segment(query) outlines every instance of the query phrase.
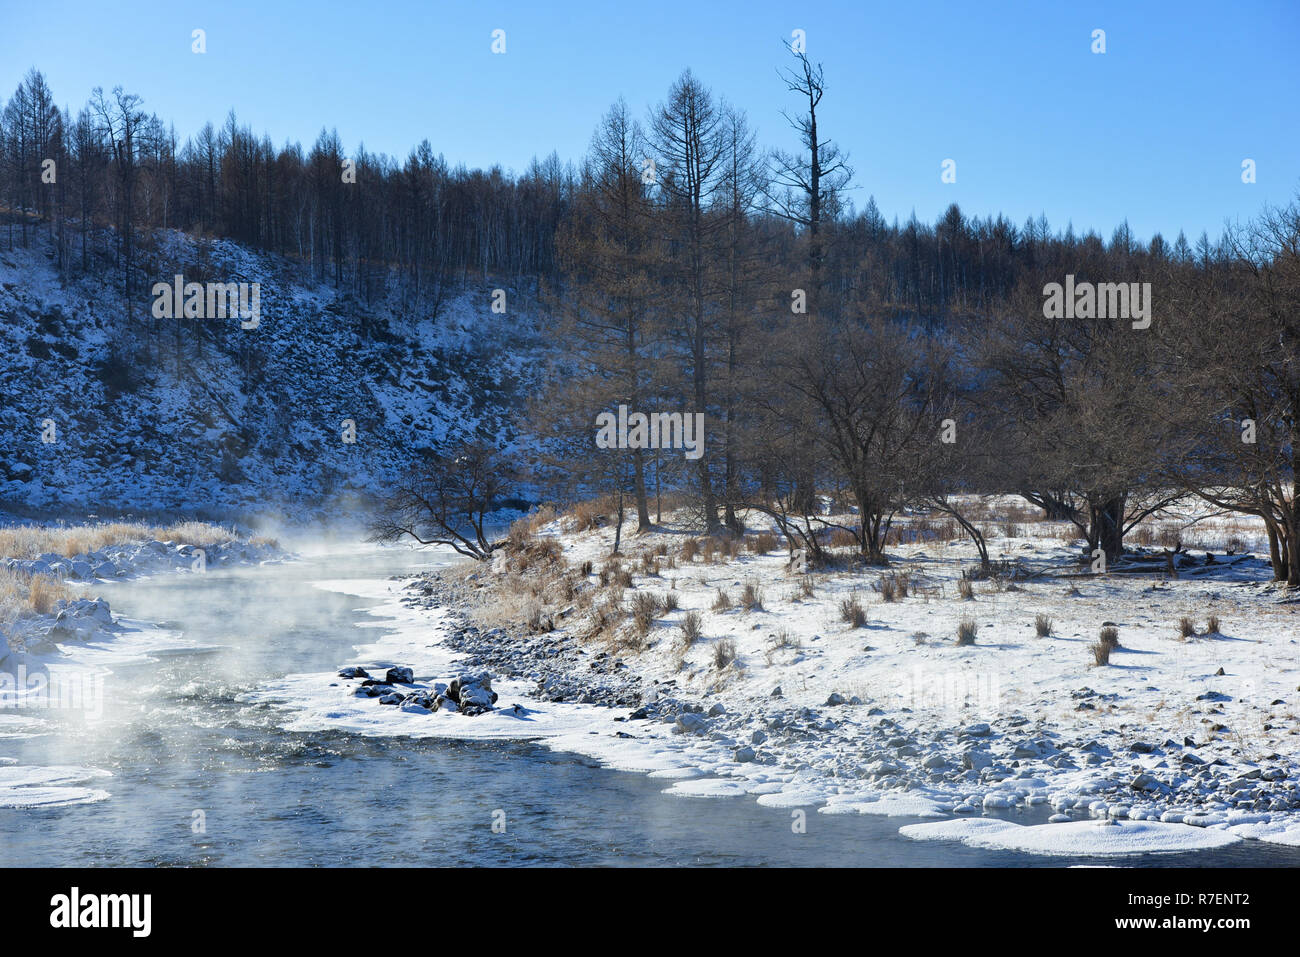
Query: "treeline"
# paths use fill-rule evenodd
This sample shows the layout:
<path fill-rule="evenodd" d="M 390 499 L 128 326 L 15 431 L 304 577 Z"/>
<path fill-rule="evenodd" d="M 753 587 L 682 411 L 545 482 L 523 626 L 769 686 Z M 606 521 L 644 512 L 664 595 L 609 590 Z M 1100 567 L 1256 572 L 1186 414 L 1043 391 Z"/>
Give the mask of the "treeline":
<path fill-rule="evenodd" d="M 230 117 L 183 142 L 132 93 L 96 89 L 78 113 L 58 108 L 40 73 L 31 70 L 0 113 L 0 194 L 10 246 L 48 230 L 64 274 L 114 268 L 128 303 L 144 301 L 147 280 L 136 253 L 160 227 L 231 239 L 296 260 L 311 276 L 363 297 L 397 295 L 411 310 L 434 316 L 449 287 L 468 282 L 529 287 L 545 301 L 559 359 L 549 386 L 525 416 L 546 450 L 538 473 L 560 496 L 612 492 L 648 527 L 655 490 L 690 488 L 703 530 L 738 529 L 746 509 L 767 513 L 818 558 L 834 502 L 854 510 L 851 531 L 866 559 L 880 562 L 892 516 L 916 505 L 948 512 L 988 556 L 978 528 L 964 516 L 962 492 L 1013 492 L 1078 525 L 1091 550 L 1119 560 L 1126 530 L 1174 498 L 1192 497 L 1263 518 L 1277 578 L 1300 585 L 1300 508 L 1295 485 L 1300 445 L 1300 214 L 1295 203 L 1218 238 L 1137 241 L 1123 223 L 1106 239 L 1033 219 L 1017 227 L 1003 217 L 969 217 L 954 205 L 934 224 L 886 222 L 871 199 L 855 207 L 853 172 L 818 113 L 827 88 L 821 68 L 796 53 L 785 76 L 788 113 L 800 147 L 789 153 L 761 148 L 745 116 L 687 70 L 644 118 L 617 102 L 601 121 L 579 168 L 550 159 L 516 175 L 451 167 L 424 142 L 403 161 L 344 147 L 333 133 L 278 149 Z M 660 447 L 600 448 L 595 441 L 597 416 L 621 405 L 636 413 L 704 414 L 706 435 L 698 458 Z M 1046 289 L 1067 282 L 1098 289 L 1091 312 L 1045 309 Z"/>
<path fill-rule="evenodd" d="M 30 243 L 34 229 L 51 230 L 59 268 L 66 276 L 114 267 L 127 298 L 139 297 L 149 281 L 136 254 L 155 229 L 181 229 L 194 235 L 227 238 L 299 261 L 312 276 L 369 299 L 395 289 L 413 309 L 439 305 L 450 288 L 468 282 L 558 283 L 562 277 L 556 255 L 556 235 L 588 197 L 583 173 L 553 154 L 519 174 L 450 166 L 426 139 L 401 160 L 360 147 L 348 154 L 336 133 L 323 131 L 309 149 L 292 142 L 279 147 L 230 116 L 181 141 L 174 127 L 146 110 L 139 94 L 96 88 L 81 108 L 60 107 L 40 71 L 32 68 L 0 111 L 0 224 L 9 248 Z M 898 310 L 928 322 L 991 304 L 1012 289 L 1021 270 L 1055 246 L 1106 246 L 1097 235 L 1053 234 L 1042 218 L 1017 226 L 1002 217 L 970 218 L 953 205 L 936 223 L 885 221 L 871 198 L 857 211 L 848 197 L 848 166 L 813 128 L 827 171 L 811 201 L 798 157 L 764 154 L 763 180 L 738 183 L 735 198 L 751 215 L 776 218 L 764 227 L 787 235 L 810 229 L 827 288 L 846 298 L 866 290 Z M 1195 254 L 1181 234 L 1171 246 L 1156 236 L 1151 247 L 1185 259 Z M 806 91 L 813 67 L 800 61 L 792 78 Z M 671 189 L 652 189 L 653 201 L 667 202 Z M 1132 243 L 1122 225 L 1111 242 Z M 643 175 L 652 154 L 634 157 Z M 759 152 L 746 128 L 745 152 Z"/>
<path fill-rule="evenodd" d="M 788 84 L 802 108 L 792 121 L 804 147 L 797 155 L 759 152 L 743 117 L 686 72 L 642 123 L 619 101 L 600 124 L 556 245 L 561 280 L 551 291 L 565 353 L 529 418 L 550 452 L 543 469 L 561 499 L 603 489 L 646 530 L 658 488 L 689 489 L 703 532 L 739 532 L 745 511 L 763 512 L 817 562 L 832 531 L 850 532 L 865 560 L 880 563 L 893 517 L 915 507 L 948 514 L 970 535 L 987 565 L 988 549 L 970 513 L 972 494 L 1014 493 L 1078 527 L 1090 560 L 1121 561 L 1125 534 L 1147 516 L 1188 498 L 1263 518 L 1276 578 L 1300 585 L 1300 204 L 1269 211 L 1218 240 L 1137 242 L 1124 224 L 1105 242 L 1095 235 L 1049 234 L 1047 224 L 968 220 L 954 206 L 934 228 L 885 226 L 873 208 L 851 216 L 844 196 L 852 173 L 816 116 L 825 87 L 821 69 L 798 56 Z M 698 449 L 669 426 L 701 412 L 706 438 Z M 619 408 L 617 441 L 601 431 Z"/>

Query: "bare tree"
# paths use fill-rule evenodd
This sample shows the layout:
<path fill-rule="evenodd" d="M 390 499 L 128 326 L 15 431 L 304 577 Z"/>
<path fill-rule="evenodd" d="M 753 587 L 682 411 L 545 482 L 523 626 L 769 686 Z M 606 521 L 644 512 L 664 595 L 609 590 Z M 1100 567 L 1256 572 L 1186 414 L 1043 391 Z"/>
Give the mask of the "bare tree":
<path fill-rule="evenodd" d="M 416 466 L 383 500 L 371 525 L 371 541 L 391 543 L 408 537 L 419 543 L 449 545 L 458 553 L 481 561 L 488 559 L 504 542 L 488 540 L 486 525 L 490 514 L 503 507 L 519 476 L 509 461 L 495 449 L 480 443 L 467 443 L 444 454 L 433 454 Z"/>

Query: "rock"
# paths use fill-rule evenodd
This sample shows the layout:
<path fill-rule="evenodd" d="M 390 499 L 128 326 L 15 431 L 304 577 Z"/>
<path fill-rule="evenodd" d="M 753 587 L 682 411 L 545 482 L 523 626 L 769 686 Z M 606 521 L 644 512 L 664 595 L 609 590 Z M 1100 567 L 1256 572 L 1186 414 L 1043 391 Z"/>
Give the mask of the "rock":
<path fill-rule="evenodd" d="M 398 705 L 404 703 L 405 697 L 402 693 L 394 691 L 379 697 L 379 704 L 384 705 Z"/>
<path fill-rule="evenodd" d="M 783 697 L 782 687 L 778 686 L 770 693 L 770 697 L 777 698 Z"/>
<path fill-rule="evenodd" d="M 922 767 L 931 770 L 936 770 L 948 767 L 948 761 L 941 755 L 936 754 L 925 758 L 922 762 Z"/>
<path fill-rule="evenodd" d="M 369 678 L 369 675 L 364 668 L 357 666 L 350 666 L 342 669 L 338 672 L 338 676 L 344 678 Z"/>
<path fill-rule="evenodd" d="M 754 749 L 748 746 L 742 746 L 734 751 L 734 761 L 742 763 L 754 762 L 756 755 Z"/>
<path fill-rule="evenodd" d="M 978 771 L 992 766 L 992 757 L 988 753 L 976 749 L 972 749 L 963 753 L 962 760 L 964 769 Z"/>
<path fill-rule="evenodd" d="M 702 733 L 707 729 L 708 723 L 704 717 L 689 712 L 685 712 L 678 716 L 673 729 L 674 733 Z"/>
<path fill-rule="evenodd" d="M 828 697 L 825 703 L 825 706 L 836 706 L 843 705 L 846 700 L 843 695 L 837 692 L 832 692 Z"/>
<path fill-rule="evenodd" d="M 414 680 L 413 669 L 406 667 L 395 667 L 388 669 L 384 680 L 388 683 L 412 684 Z"/>
<path fill-rule="evenodd" d="M 962 731 L 962 734 L 974 737 L 983 737 L 991 734 L 991 727 L 986 723 L 977 723 L 969 726 Z"/>
<path fill-rule="evenodd" d="M 1139 741 L 1131 744 L 1130 749 L 1131 752 L 1142 754 L 1148 754 L 1153 753 L 1156 749 L 1155 745 L 1148 742 L 1143 742 Z"/>
<path fill-rule="evenodd" d="M 768 735 L 760 729 L 755 729 L 751 735 L 751 743 L 756 744 L 760 744 L 765 743 L 768 739 Z"/>
<path fill-rule="evenodd" d="M 1225 676 L 1225 672 L 1222 666 L 1215 672 L 1215 676 Z"/>
<path fill-rule="evenodd" d="M 726 712 L 726 708 L 720 703 L 715 703 L 708 709 L 708 716 L 713 717 L 724 715 Z"/>
<path fill-rule="evenodd" d="M 1130 787 L 1134 790 L 1145 791 L 1152 791 L 1161 790 L 1165 787 L 1154 776 L 1148 773 L 1142 772 L 1135 776 L 1130 783 Z"/>
<path fill-rule="evenodd" d="M 461 713 L 471 716 L 483 713 L 492 709 L 499 696 L 491 688 L 491 678 L 487 673 L 461 675 L 454 679 L 447 688 L 446 697 L 456 702 Z"/>

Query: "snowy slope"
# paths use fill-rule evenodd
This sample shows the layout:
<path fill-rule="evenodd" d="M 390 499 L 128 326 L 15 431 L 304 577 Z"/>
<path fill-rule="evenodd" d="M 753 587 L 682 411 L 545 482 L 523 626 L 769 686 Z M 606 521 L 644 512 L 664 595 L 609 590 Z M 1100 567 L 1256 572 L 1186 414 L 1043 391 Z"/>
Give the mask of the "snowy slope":
<path fill-rule="evenodd" d="M 490 288 L 463 288 L 435 317 L 403 313 L 396 294 L 368 303 L 313 280 L 301 266 L 224 241 L 198 241 L 173 231 L 156 236 L 145 254 L 147 286 L 180 273 L 189 281 L 259 282 L 261 325 L 245 331 L 236 319 L 152 319 L 148 291 L 126 318 L 116 275 L 107 263 L 99 274 L 61 285 L 44 239 L 27 250 L 0 251 L 0 315 L 5 347 L 0 362 L 0 512 L 160 510 L 224 515 L 234 510 L 301 512 L 378 488 L 418 451 L 470 434 L 507 444 L 515 439 L 506 413 L 518 392 L 528 390 L 538 338 L 531 317 L 490 312 Z M 345 419 L 355 421 L 356 444 L 343 442 Z M 56 442 L 41 442 L 48 419 L 54 423 Z"/>

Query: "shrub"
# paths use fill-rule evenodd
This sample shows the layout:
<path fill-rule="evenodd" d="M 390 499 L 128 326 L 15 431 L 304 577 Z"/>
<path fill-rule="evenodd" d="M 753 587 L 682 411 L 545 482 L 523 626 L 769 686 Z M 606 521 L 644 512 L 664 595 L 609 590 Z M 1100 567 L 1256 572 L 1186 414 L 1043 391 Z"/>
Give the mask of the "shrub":
<path fill-rule="evenodd" d="M 865 626 L 867 620 L 865 611 L 856 595 L 854 596 L 841 600 L 839 607 L 841 619 L 852 628 L 860 628 Z"/>
<path fill-rule="evenodd" d="M 776 536 L 769 532 L 762 532 L 749 540 L 748 545 L 750 551 L 755 554 L 765 554 L 775 549 L 777 545 Z"/>
<path fill-rule="evenodd" d="M 1103 666 L 1108 665 L 1110 656 L 1113 646 L 1103 642 L 1091 644 L 1090 649 L 1093 654 L 1095 666 Z"/>
<path fill-rule="evenodd" d="M 699 553 L 700 549 L 699 542 L 695 539 L 686 539 L 682 544 L 679 551 L 679 557 L 682 562 L 689 563 L 693 561 Z"/>
<path fill-rule="evenodd" d="M 1184 639 L 1195 636 L 1196 632 L 1195 626 L 1193 620 L 1188 616 L 1183 616 L 1178 623 L 1178 628 L 1179 636 Z"/>
<path fill-rule="evenodd" d="M 747 611 L 763 611 L 762 598 L 762 593 L 755 583 L 749 582 L 744 585 L 740 600 L 741 606 Z"/>
<path fill-rule="evenodd" d="M 594 566 L 592 560 L 585 560 L 581 566 L 581 573 L 583 577 L 589 577 L 593 572 Z"/>
<path fill-rule="evenodd" d="M 669 590 L 661 599 L 661 606 L 663 613 L 667 614 L 677 610 L 679 607 L 679 596 L 677 592 L 673 590 Z"/>
<path fill-rule="evenodd" d="M 1118 629 L 1113 626 L 1106 626 L 1101 628 L 1099 635 L 1100 642 L 1108 647 L 1112 650 L 1119 647 Z"/>
<path fill-rule="evenodd" d="M 1053 622 L 1050 617 L 1042 613 L 1037 613 L 1035 620 L 1035 628 L 1037 636 L 1041 638 L 1051 636 L 1053 632 Z"/>
<path fill-rule="evenodd" d="M 974 600 L 974 589 L 972 580 L 964 578 L 958 581 L 958 589 L 960 597 L 964 600 Z"/>
<path fill-rule="evenodd" d="M 725 638 L 718 641 L 714 649 L 713 661 L 716 669 L 721 670 L 732 664 L 736 658 L 736 647 L 733 639 Z"/>
<path fill-rule="evenodd" d="M 702 615 L 696 611 L 689 611 L 684 616 L 680 626 L 682 641 L 685 647 L 690 648 L 702 635 Z"/>
<path fill-rule="evenodd" d="M 1210 635 L 1217 635 L 1222 633 L 1220 629 L 1221 623 L 1217 615 L 1211 614 L 1207 619 L 1207 628 L 1206 633 Z"/>
<path fill-rule="evenodd" d="M 633 597 L 630 603 L 630 612 L 639 633 L 643 635 L 648 632 L 659 612 L 659 601 L 656 596 L 648 592 L 637 592 Z"/>
<path fill-rule="evenodd" d="M 803 598 L 811 598 L 815 596 L 814 582 L 811 575 L 807 574 L 803 574 L 800 578 L 799 593 Z"/>
<path fill-rule="evenodd" d="M 724 612 L 732 609 L 732 600 L 726 591 L 718 587 L 712 609 L 715 612 Z"/>
<path fill-rule="evenodd" d="M 958 625 L 956 645 L 961 646 L 974 645 L 977 634 L 978 627 L 975 621 L 969 618 L 963 618 Z"/>

